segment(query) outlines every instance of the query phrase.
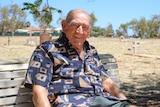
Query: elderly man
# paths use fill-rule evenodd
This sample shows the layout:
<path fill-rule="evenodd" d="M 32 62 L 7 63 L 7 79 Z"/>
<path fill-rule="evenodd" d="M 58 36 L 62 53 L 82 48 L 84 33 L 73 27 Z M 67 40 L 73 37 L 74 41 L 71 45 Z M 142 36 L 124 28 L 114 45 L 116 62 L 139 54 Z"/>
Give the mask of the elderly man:
<path fill-rule="evenodd" d="M 48 41 L 44 42 L 37 47 L 33 53 L 30 62 L 28 70 L 26 77 L 25 86 L 33 89 L 33 101 L 35 106 L 38 107 L 87 107 L 124 107 L 131 106 L 124 94 L 123 94 L 115 84 L 108 76 L 104 69 L 96 50 L 93 46 L 90 45 L 86 39 L 90 37 L 91 27 L 91 18 L 89 14 L 85 11 L 81 9 L 70 10 L 65 20 L 62 21 L 62 27 L 63 31 L 59 38 L 55 41 Z"/>

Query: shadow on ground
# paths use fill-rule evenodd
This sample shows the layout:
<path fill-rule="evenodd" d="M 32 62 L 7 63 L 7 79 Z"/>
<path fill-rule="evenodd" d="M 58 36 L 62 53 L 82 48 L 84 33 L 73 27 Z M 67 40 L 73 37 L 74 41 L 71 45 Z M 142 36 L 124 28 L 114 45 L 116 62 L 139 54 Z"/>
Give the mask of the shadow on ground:
<path fill-rule="evenodd" d="M 146 75 L 136 76 L 132 76 L 129 78 L 133 81 L 130 83 L 125 83 L 125 82 L 121 84 L 121 88 L 129 99 L 131 100 L 131 102 L 139 107 L 160 107 L 160 76 L 159 76 L 155 74 L 144 74 Z"/>

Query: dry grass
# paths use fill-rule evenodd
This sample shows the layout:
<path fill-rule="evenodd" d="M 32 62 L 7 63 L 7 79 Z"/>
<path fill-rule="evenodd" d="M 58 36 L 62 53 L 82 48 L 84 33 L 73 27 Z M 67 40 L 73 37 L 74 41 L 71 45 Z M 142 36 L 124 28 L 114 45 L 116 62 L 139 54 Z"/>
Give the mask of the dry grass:
<path fill-rule="evenodd" d="M 140 47 L 137 51 L 137 54 L 142 54 L 149 55 L 160 56 L 160 40 L 158 39 L 128 39 L 124 42 L 119 42 L 121 41 L 117 38 L 95 38 L 93 37 L 89 39 L 90 43 L 96 47 L 99 53 L 108 53 L 112 54 L 116 57 L 119 67 L 119 74 L 121 81 L 122 87 L 121 87 L 126 94 L 130 99 L 133 99 L 133 102 L 139 106 L 150 107 L 154 106 L 155 107 L 159 105 L 160 103 L 160 97 L 159 99 L 160 93 L 160 59 L 155 57 L 141 57 L 133 55 L 132 47 L 131 46 L 133 41 L 137 41 L 140 43 Z M 36 46 L 32 46 L 26 45 L 28 39 L 32 37 L 10 37 L 10 45 L 7 45 L 8 39 L 7 37 L 0 37 L 0 48 L 1 52 L 0 54 L 0 58 L 29 58 L 31 55 Z M 39 38 L 37 37 L 33 37 L 31 38 L 38 41 L 37 42 L 38 44 Z M 56 38 L 55 36 L 54 39 Z"/>

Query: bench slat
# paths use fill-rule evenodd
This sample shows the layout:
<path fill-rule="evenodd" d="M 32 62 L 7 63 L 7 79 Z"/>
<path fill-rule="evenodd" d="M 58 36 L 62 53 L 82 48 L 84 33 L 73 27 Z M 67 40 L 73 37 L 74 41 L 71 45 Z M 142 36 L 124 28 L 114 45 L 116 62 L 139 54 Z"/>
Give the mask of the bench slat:
<path fill-rule="evenodd" d="M 110 78 L 116 82 L 116 83 L 119 82 L 120 82 L 120 80 L 118 76 L 111 76 Z"/>
<path fill-rule="evenodd" d="M 115 63 L 107 63 L 109 64 L 104 64 L 104 68 L 107 70 L 108 69 L 117 69 L 118 67 L 119 66 Z"/>
<path fill-rule="evenodd" d="M 0 65 L 5 65 L 12 64 L 16 64 L 25 63 L 29 61 L 29 59 L 27 58 L 14 58 L 12 59 L 6 59 L 8 60 L 4 59 L 0 59 Z"/>
<path fill-rule="evenodd" d="M 25 103 L 16 105 L 7 105 L 1 107 L 36 107 L 32 104 L 34 103 L 27 102 L 29 103 Z"/>
<path fill-rule="evenodd" d="M 22 95 L 29 94 L 33 91 L 32 90 L 28 88 L 23 88 L 25 87 L 21 88 L 17 87 L 19 88 L 11 88 L 7 89 L 9 88 L 5 89 L 0 89 L 0 97 L 8 96 L 15 95 L 21 95 L 24 94 Z"/>
<path fill-rule="evenodd" d="M 19 71 L 12 72 L 8 71 L 10 72 L 6 71 L 4 72 L 0 72 L 0 79 L 11 78 L 16 78 L 21 77 L 21 78 L 25 76 L 26 72 L 26 70 L 21 70 Z"/>
<path fill-rule="evenodd" d="M 28 63 L 25 63 L 21 64 L 16 64 L 4 65 L 0 65 L 0 71 L 8 71 L 6 70 L 10 71 L 11 69 L 11 71 L 15 70 L 26 69 L 28 68 Z"/>
<path fill-rule="evenodd" d="M 110 76 L 115 76 L 119 75 L 119 74 L 118 70 L 112 69 L 114 70 L 110 69 L 108 71 L 107 69 L 107 74 Z"/>
<path fill-rule="evenodd" d="M 103 64 L 110 63 L 116 63 L 116 59 L 114 58 L 104 58 L 106 59 L 102 58 L 101 57 L 101 61 Z"/>
<path fill-rule="evenodd" d="M 119 88 L 120 86 L 120 82 L 119 75 L 118 66 L 116 62 L 116 58 L 114 58 L 114 56 L 110 54 L 101 54 L 100 56 L 101 62 L 102 62 L 105 69 L 107 73 L 110 77 L 117 85 Z"/>
<path fill-rule="evenodd" d="M 15 104 L 26 102 L 31 102 L 32 96 L 30 95 L 31 96 L 28 95 L 26 96 L 17 96 L 5 97 L 2 99 L 1 97 L 0 101 L 0 105 L 14 104 L 17 103 Z"/>
<path fill-rule="evenodd" d="M 114 56 L 110 54 L 99 54 L 99 57 L 102 58 L 113 58 Z"/>
<path fill-rule="evenodd" d="M 24 78 L 20 80 L 8 80 L 0 81 L 0 88 L 5 88 L 9 87 L 18 86 L 22 85 L 24 81 Z"/>

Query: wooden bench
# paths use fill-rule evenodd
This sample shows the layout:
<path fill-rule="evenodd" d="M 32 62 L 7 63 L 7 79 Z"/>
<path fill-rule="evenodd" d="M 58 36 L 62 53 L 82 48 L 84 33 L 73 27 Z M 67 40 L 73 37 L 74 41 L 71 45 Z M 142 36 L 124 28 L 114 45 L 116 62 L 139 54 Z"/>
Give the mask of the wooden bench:
<path fill-rule="evenodd" d="M 25 88 L 23 85 L 28 65 L 28 59 L 9 59 L 5 60 L 0 60 L 0 107 L 34 107 L 33 103 L 32 102 L 32 90 L 30 89 Z M 100 57 L 104 65 L 105 69 L 108 69 L 108 73 L 111 77 L 117 84 L 119 86 L 120 86 L 118 74 L 118 67 L 116 61 L 116 59 L 110 54 L 101 54 Z"/>

